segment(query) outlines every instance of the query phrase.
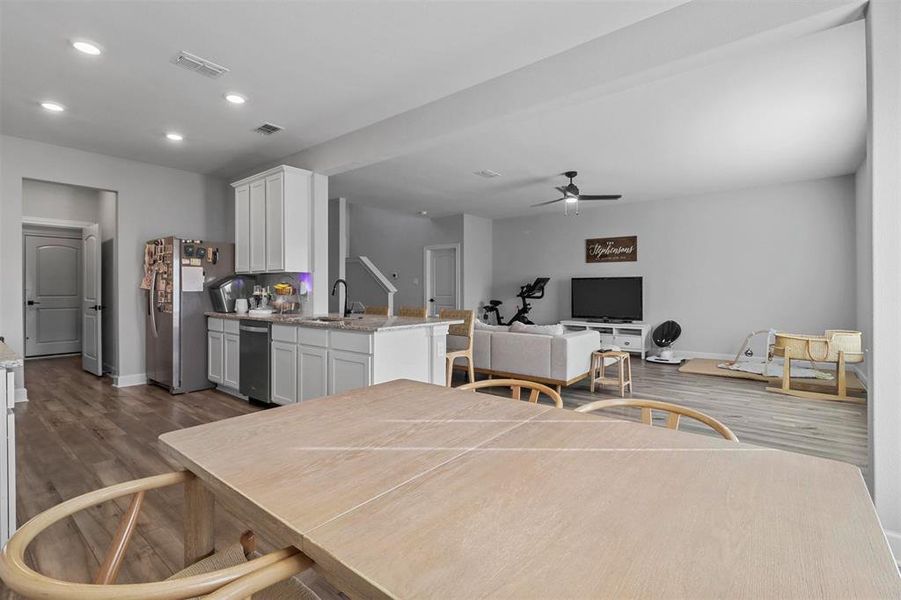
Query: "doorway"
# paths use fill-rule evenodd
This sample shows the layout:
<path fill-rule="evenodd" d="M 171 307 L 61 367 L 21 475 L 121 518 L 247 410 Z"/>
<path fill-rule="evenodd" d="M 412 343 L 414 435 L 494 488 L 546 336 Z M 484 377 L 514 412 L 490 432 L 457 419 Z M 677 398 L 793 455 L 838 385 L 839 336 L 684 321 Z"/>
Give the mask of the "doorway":
<path fill-rule="evenodd" d="M 25 179 L 23 183 L 23 317 L 26 359 L 81 354 L 82 369 L 99 376 L 106 372 L 115 374 L 117 361 L 115 315 L 115 238 L 117 193 L 63 184 Z"/>
<path fill-rule="evenodd" d="M 460 244 L 427 245 L 424 249 L 424 299 L 430 315 L 437 316 L 441 309 L 455 309 L 460 307 L 461 297 Z"/>

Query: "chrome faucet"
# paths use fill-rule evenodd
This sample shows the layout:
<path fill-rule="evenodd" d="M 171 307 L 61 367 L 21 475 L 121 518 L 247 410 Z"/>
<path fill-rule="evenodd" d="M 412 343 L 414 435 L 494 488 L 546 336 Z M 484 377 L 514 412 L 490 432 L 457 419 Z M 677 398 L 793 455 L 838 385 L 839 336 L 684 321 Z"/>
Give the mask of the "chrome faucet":
<path fill-rule="evenodd" d="M 345 293 L 343 305 L 343 310 L 342 315 L 346 318 L 349 314 L 347 307 L 347 296 L 348 294 L 347 283 L 344 279 L 340 278 L 335 281 L 335 282 L 331 291 L 332 296 L 336 295 L 339 283 L 344 286 L 344 293 Z"/>

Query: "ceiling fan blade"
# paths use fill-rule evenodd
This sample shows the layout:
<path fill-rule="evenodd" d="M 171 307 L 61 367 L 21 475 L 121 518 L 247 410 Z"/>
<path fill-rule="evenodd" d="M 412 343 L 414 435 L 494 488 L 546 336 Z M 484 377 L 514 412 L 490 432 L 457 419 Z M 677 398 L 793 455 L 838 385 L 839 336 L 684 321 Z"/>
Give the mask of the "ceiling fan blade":
<path fill-rule="evenodd" d="M 622 195 L 592 195 L 580 194 L 579 200 L 614 200 L 622 198 Z"/>
<path fill-rule="evenodd" d="M 565 195 L 566 193 L 566 187 L 562 186 L 556 186 L 554 189 Z"/>
<path fill-rule="evenodd" d="M 561 198 L 553 200 L 544 202 L 543 202 L 536 204 L 530 205 L 533 207 L 537 207 L 551 204 L 559 202 L 565 200 L 565 198 Z"/>

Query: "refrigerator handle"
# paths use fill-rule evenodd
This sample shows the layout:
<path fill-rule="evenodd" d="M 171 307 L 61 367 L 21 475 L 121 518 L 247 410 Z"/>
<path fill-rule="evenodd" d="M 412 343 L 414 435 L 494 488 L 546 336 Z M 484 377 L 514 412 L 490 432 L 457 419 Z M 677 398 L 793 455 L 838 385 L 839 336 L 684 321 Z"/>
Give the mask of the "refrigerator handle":
<path fill-rule="evenodd" d="M 151 324 L 151 329 L 154 337 L 158 337 L 158 333 L 155 315 L 155 307 L 156 285 L 157 277 L 156 268 L 154 268 L 151 283 L 150 289 L 148 292 L 148 308 Z"/>

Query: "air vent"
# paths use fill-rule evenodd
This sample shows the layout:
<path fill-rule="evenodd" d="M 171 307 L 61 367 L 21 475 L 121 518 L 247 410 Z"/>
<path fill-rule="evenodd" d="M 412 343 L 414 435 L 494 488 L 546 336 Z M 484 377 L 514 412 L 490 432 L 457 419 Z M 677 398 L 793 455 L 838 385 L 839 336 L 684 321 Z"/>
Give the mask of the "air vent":
<path fill-rule="evenodd" d="M 478 171 L 474 172 L 474 174 L 484 178 L 494 178 L 502 175 L 498 172 L 487 169 Z"/>
<path fill-rule="evenodd" d="M 227 68 L 182 50 L 178 55 L 175 56 L 172 62 L 176 65 L 210 78 L 217 78 L 229 71 Z"/>
<path fill-rule="evenodd" d="M 267 122 L 256 128 L 254 131 L 261 135 L 271 135 L 278 132 L 283 130 L 283 127 Z"/>

